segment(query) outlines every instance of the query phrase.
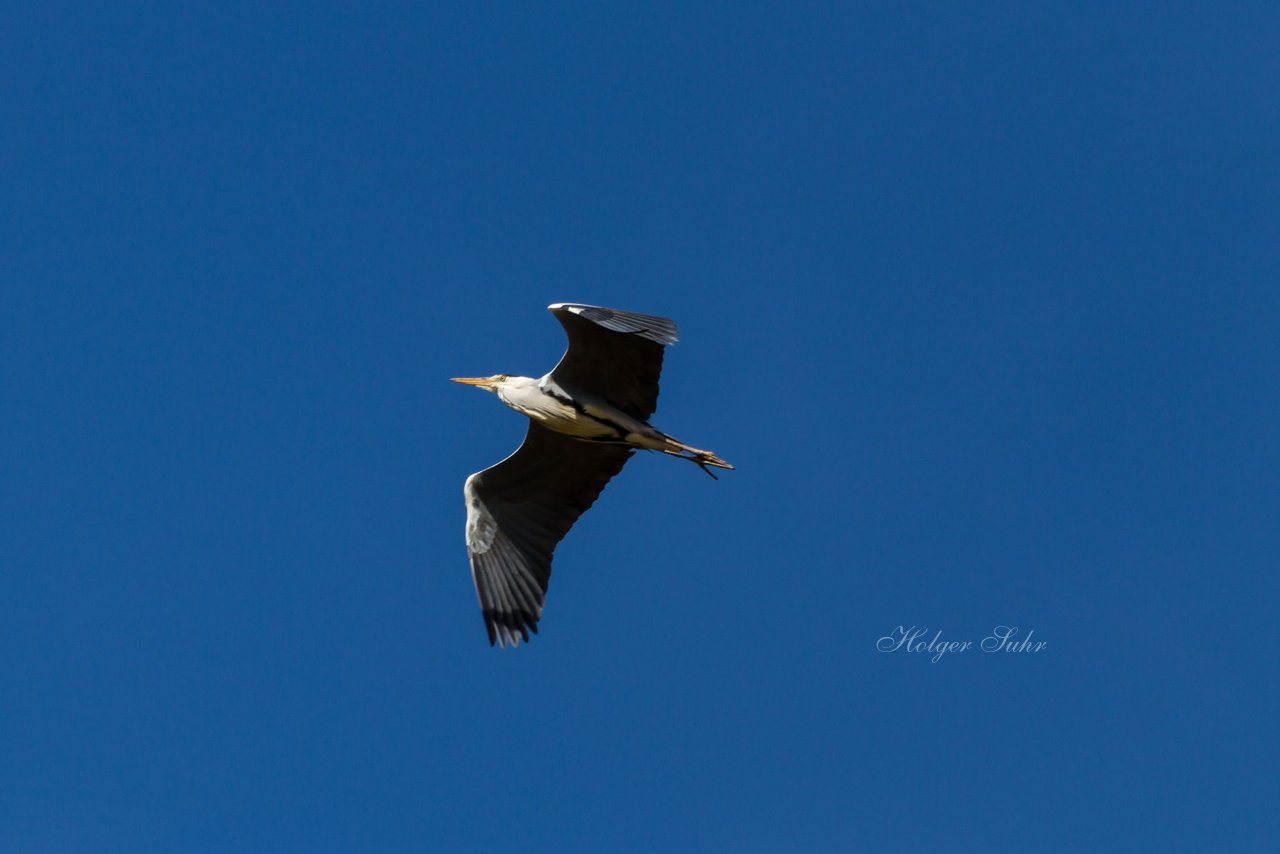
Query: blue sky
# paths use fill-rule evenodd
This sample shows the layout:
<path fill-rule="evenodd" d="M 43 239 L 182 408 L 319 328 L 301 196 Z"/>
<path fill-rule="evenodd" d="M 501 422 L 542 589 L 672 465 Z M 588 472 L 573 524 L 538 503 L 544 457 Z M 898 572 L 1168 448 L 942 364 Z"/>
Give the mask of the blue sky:
<path fill-rule="evenodd" d="M 0 38 L 0 182 L 0 848 L 7 851 L 673 851 L 1276 850 L 1277 558 L 1280 276 L 1280 13 L 1273 4 L 683 4 L 357 5 L 223 4 L 10 8 Z M 656 425 L 739 466 L 717 483 L 670 459 L 637 457 L 560 547 L 541 635 L 513 652 L 488 647 L 462 545 L 462 479 L 508 454 L 524 433 L 519 416 L 447 377 L 547 371 L 564 337 L 546 304 L 576 300 L 675 317 L 683 340 L 668 353 Z M 976 644 L 1005 624 L 1048 644 L 1025 654 L 877 652 L 877 641 L 902 625 Z"/>

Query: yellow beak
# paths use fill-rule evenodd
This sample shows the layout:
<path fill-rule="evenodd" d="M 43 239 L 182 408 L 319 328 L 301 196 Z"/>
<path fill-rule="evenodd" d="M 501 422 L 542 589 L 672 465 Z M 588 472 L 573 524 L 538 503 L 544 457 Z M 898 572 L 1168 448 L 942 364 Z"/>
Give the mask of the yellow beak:
<path fill-rule="evenodd" d="M 451 382 L 475 386 L 488 386 L 491 382 L 491 378 L 451 378 Z"/>

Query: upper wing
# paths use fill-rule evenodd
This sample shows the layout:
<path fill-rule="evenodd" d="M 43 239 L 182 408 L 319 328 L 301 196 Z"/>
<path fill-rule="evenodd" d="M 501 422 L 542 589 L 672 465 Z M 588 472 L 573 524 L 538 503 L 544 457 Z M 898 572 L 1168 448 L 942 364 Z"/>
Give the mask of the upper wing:
<path fill-rule="evenodd" d="M 526 437 L 519 449 L 505 460 L 468 478 L 464 488 L 467 505 L 466 539 L 474 581 L 491 643 L 514 646 L 522 639 L 528 641 L 528 630 L 536 633 L 549 581 L 553 550 L 582 513 L 592 505 L 609 480 L 620 471 L 633 451 L 627 446 L 583 442 L 551 431 L 531 421 Z"/>
<path fill-rule="evenodd" d="M 658 381 L 663 359 L 663 346 L 677 342 L 677 329 L 670 319 L 585 305 L 557 303 L 548 307 L 565 328 L 569 341 L 568 349 L 550 375 L 557 384 L 598 397 L 634 418 L 645 421 L 654 413 L 658 396 Z"/>

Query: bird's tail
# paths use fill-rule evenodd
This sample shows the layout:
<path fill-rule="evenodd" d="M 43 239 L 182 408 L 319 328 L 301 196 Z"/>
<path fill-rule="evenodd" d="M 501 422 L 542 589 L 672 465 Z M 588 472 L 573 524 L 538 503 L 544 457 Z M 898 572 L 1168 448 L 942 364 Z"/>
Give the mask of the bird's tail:
<path fill-rule="evenodd" d="M 679 458 L 688 460 L 696 464 L 706 473 L 714 479 L 718 479 L 708 467 L 712 467 L 733 470 L 734 466 L 725 461 L 712 452 L 692 447 L 663 434 L 663 438 L 670 447 L 662 448 L 662 452 Z"/>

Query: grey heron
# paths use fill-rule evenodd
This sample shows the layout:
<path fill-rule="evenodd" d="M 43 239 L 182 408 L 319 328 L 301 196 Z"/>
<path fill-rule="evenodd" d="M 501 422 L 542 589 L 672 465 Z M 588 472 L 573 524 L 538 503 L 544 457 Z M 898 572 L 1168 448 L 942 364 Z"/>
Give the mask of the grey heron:
<path fill-rule="evenodd" d="M 548 307 L 565 329 L 570 344 L 554 369 L 539 379 L 501 374 L 483 378 L 455 378 L 451 380 L 494 392 L 505 405 L 529 417 L 528 433 L 517 451 L 495 465 L 472 475 L 465 480 L 466 541 L 474 583 L 491 645 L 514 646 L 537 630 L 548 586 L 554 549 L 637 448 L 691 460 L 714 478 L 710 468 L 734 468 L 713 453 L 684 444 L 647 423 L 655 409 L 664 347 L 677 341 L 676 327 L 670 319 L 579 304 L 557 303 Z"/>

